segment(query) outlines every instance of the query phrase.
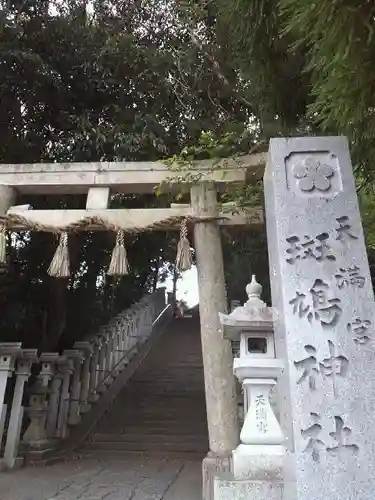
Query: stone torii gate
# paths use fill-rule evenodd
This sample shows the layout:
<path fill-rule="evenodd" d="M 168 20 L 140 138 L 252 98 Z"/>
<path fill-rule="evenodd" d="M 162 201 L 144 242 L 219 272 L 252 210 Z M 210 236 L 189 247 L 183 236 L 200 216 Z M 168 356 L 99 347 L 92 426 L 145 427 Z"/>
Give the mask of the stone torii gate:
<path fill-rule="evenodd" d="M 226 160 L 224 169 L 215 170 L 210 162 L 197 166 L 204 173 L 198 184 L 191 186 L 191 204 L 165 209 L 113 210 L 107 209 L 110 192 L 151 192 L 155 186 L 173 176 L 163 164 L 153 163 L 4 165 L 0 170 L 0 224 L 12 230 L 26 229 L 59 232 L 102 229 L 127 232 L 175 227 L 187 219 L 193 223 L 199 283 L 201 333 L 210 451 L 203 461 L 203 500 L 213 500 L 215 484 L 216 500 L 317 500 L 372 500 L 375 486 L 375 434 L 373 422 L 375 403 L 374 369 L 375 365 L 375 301 L 348 145 L 344 137 L 271 139 L 264 181 L 270 275 L 273 308 L 272 313 L 260 299 L 260 288 L 255 279 L 248 287 L 249 301 L 226 317 L 227 308 L 220 237 L 220 224 L 229 227 L 262 222 L 261 210 L 233 216 L 220 212 L 216 195 L 222 184 L 248 182 L 262 175 L 263 155 L 242 157 L 243 167 Z M 14 206 L 17 193 L 87 193 L 87 209 L 39 211 Z M 244 427 L 239 437 L 235 383 L 232 371 L 232 355 L 230 341 L 223 338 L 240 337 L 240 358 L 235 361 L 234 369 L 246 389 L 246 411 Z M 12 412 L 20 414 L 23 385 L 35 353 L 28 351 L 19 369 Z M 11 351 L 0 352 L 0 403 L 3 399 Z M 277 380 L 279 427 L 268 405 L 269 389 Z M 145 322 L 149 325 L 164 306 L 164 302 L 145 311 Z M 19 428 L 10 431 L 7 459 L 12 457 Z M 46 360 L 41 376 L 49 380 L 51 363 Z M 69 379 L 70 365 L 64 365 L 63 389 Z M 12 351 L 20 350 L 20 344 L 12 344 Z M 108 364 L 103 348 L 102 365 Z M 17 428 L 20 418 L 11 420 Z M 223 333 L 218 312 L 222 313 Z M 88 393 L 86 385 L 84 402 Z"/>
<path fill-rule="evenodd" d="M 75 230 L 121 230 L 127 233 L 176 228 L 185 219 L 193 221 L 199 287 L 201 334 L 210 450 L 203 462 L 203 498 L 208 499 L 213 497 L 212 485 L 214 476 L 219 472 L 229 470 L 232 450 L 236 448 L 239 439 L 238 416 L 235 380 L 232 371 L 232 354 L 230 342 L 222 338 L 218 313 L 227 311 L 227 305 L 220 234 L 220 226 L 229 227 L 248 225 L 261 225 L 263 221 L 262 208 L 235 215 L 223 213 L 217 203 L 217 191 L 229 184 L 241 184 L 259 179 L 263 172 L 265 154 L 243 156 L 240 168 L 234 160 L 225 160 L 224 167 L 214 167 L 211 161 L 200 162 L 192 166 L 192 173 L 198 169 L 203 173 L 200 182 L 190 188 L 191 200 L 190 205 L 173 205 L 169 208 L 151 209 L 108 209 L 109 197 L 115 193 L 151 193 L 159 185 L 172 179 L 176 175 L 160 162 L 71 163 L 0 165 L 0 219 L 7 229 L 15 231 L 28 229 L 60 233 L 73 226 Z M 33 210 L 26 206 L 15 206 L 17 194 L 66 194 L 73 195 L 87 193 L 86 210 Z"/>

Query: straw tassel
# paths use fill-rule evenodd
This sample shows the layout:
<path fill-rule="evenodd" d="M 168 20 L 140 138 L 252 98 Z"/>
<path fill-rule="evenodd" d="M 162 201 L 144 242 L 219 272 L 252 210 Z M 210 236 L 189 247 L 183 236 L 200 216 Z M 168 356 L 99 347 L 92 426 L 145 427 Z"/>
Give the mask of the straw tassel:
<path fill-rule="evenodd" d="M 3 223 L 0 226 L 0 265 L 5 265 L 7 262 L 6 248 L 7 244 L 7 234 L 6 227 Z"/>
<path fill-rule="evenodd" d="M 68 233 L 64 232 L 60 234 L 60 241 L 50 265 L 47 272 L 50 276 L 58 278 L 65 278 L 70 276 L 70 264 L 68 244 Z"/>
<path fill-rule="evenodd" d="M 111 276 L 124 276 L 129 274 L 129 264 L 127 258 L 127 254 L 126 249 L 124 243 L 124 230 L 118 230 L 116 237 L 116 243 L 112 253 L 111 261 L 109 267 L 107 274 Z"/>
<path fill-rule="evenodd" d="M 180 234 L 180 238 L 177 249 L 176 264 L 178 271 L 186 271 L 192 267 L 192 256 L 191 247 L 190 243 L 188 239 L 188 231 L 186 219 L 183 219 L 181 225 Z"/>

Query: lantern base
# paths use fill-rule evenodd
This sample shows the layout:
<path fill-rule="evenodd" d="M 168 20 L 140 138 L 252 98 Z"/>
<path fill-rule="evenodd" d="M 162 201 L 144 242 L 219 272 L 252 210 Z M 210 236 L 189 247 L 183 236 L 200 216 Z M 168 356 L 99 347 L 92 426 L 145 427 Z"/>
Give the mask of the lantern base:
<path fill-rule="evenodd" d="M 284 445 L 250 445 L 240 444 L 232 453 L 233 474 L 235 479 L 253 479 L 257 481 L 282 481 L 284 476 L 283 472 L 286 454 Z"/>
<path fill-rule="evenodd" d="M 214 500 L 283 500 L 284 496 L 284 485 L 283 481 L 259 481 L 246 479 L 238 480 L 239 479 L 222 478 L 216 477 L 214 484 Z"/>

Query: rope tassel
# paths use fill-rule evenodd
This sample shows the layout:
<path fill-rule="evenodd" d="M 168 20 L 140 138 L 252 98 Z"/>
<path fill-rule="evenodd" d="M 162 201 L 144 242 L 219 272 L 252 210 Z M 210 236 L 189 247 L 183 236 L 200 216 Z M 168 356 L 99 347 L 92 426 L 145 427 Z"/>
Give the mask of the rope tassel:
<path fill-rule="evenodd" d="M 129 264 L 127 258 L 127 252 L 124 243 L 124 230 L 118 230 L 116 237 L 116 243 L 112 253 L 111 261 L 109 267 L 107 274 L 111 276 L 124 276 L 129 274 Z"/>
<path fill-rule="evenodd" d="M 70 264 L 68 244 L 68 232 L 64 232 L 60 234 L 60 241 L 50 265 L 47 272 L 50 276 L 58 278 L 65 278 L 70 276 Z"/>
<path fill-rule="evenodd" d="M 5 265 L 7 261 L 6 257 L 6 253 L 7 237 L 6 227 L 3 223 L 0 226 L 0 265 Z"/>
<path fill-rule="evenodd" d="M 192 256 L 191 247 L 190 243 L 188 239 L 188 231 L 186 219 L 183 220 L 181 224 L 180 234 L 180 238 L 177 249 L 176 264 L 177 269 L 181 272 L 190 269 L 192 266 Z"/>

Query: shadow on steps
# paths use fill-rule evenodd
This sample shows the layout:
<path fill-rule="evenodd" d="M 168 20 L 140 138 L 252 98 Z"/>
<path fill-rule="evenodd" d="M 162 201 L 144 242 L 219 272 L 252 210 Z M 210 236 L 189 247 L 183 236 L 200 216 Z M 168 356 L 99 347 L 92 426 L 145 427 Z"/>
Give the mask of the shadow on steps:
<path fill-rule="evenodd" d="M 128 383 L 122 389 L 107 412 L 93 430 L 81 451 L 93 454 L 107 452 L 168 452 L 186 454 L 199 454 L 203 457 L 208 452 L 208 441 L 203 368 L 200 336 L 199 317 L 173 319 Z"/>

